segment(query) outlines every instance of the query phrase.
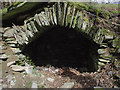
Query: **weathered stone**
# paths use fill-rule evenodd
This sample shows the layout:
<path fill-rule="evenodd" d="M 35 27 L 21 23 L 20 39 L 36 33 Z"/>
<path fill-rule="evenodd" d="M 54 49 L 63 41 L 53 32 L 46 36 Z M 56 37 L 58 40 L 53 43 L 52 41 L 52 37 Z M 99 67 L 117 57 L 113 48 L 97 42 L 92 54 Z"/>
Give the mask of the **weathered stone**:
<path fill-rule="evenodd" d="M 4 40 L 8 42 L 9 41 L 15 41 L 15 38 L 8 38 Z"/>
<path fill-rule="evenodd" d="M 62 12 L 62 26 L 64 26 L 65 22 L 66 13 L 67 7 L 67 3 L 64 3 L 64 7 L 63 5 L 62 9 L 63 7 Z"/>
<path fill-rule="evenodd" d="M 75 13 L 75 4 L 73 7 L 71 19 L 69 28 L 70 27 L 71 29 L 73 21 Z"/>
<path fill-rule="evenodd" d="M 21 46 L 24 42 L 22 38 L 22 36 L 14 34 L 16 40 Z"/>
<path fill-rule="evenodd" d="M 76 28 L 74 27 L 76 26 L 78 17 L 79 12 L 78 10 L 73 20 L 73 23 L 72 28 Z"/>
<path fill-rule="evenodd" d="M 25 32 L 21 32 L 21 35 L 24 43 L 26 42 L 24 41 L 28 41 L 28 38 Z"/>
<path fill-rule="evenodd" d="M 54 21 L 53 15 L 52 14 L 52 10 L 51 12 L 52 8 L 49 8 L 50 20 L 50 22 L 53 26 L 55 24 Z"/>
<path fill-rule="evenodd" d="M 11 47 L 14 48 L 18 47 L 14 44 L 7 44 Z"/>
<path fill-rule="evenodd" d="M 67 11 L 65 22 L 65 27 L 69 26 L 68 25 L 70 12 L 71 7 L 69 7 L 68 6 Z"/>
<path fill-rule="evenodd" d="M 39 19 L 39 15 L 37 13 L 34 18 L 38 25 L 41 26 L 42 26 L 40 20 Z"/>
<path fill-rule="evenodd" d="M 62 24 L 61 20 L 62 22 L 61 13 L 62 15 L 61 6 L 60 4 L 62 3 L 58 2 L 57 5 L 57 21 L 58 25 L 61 25 Z"/>
<path fill-rule="evenodd" d="M 16 61 L 12 61 L 7 63 L 7 67 L 12 66 L 10 65 L 15 64 Z"/>
<path fill-rule="evenodd" d="M 99 59 L 99 61 L 107 63 L 111 61 L 108 60 L 102 59 Z"/>
<path fill-rule="evenodd" d="M 53 19 L 55 24 L 57 25 L 57 22 L 56 11 L 55 5 L 54 4 L 52 9 L 53 11 Z"/>
<path fill-rule="evenodd" d="M 14 29 L 9 29 L 6 31 L 5 32 L 3 35 L 3 36 L 8 38 L 13 37 L 14 37 Z"/>
<path fill-rule="evenodd" d="M 48 20 L 49 23 L 50 21 L 50 16 L 48 8 L 44 8 L 46 16 L 47 16 Z"/>
<path fill-rule="evenodd" d="M 24 59 L 26 56 L 22 54 L 18 54 L 20 55 L 15 55 L 20 59 Z"/>
<path fill-rule="evenodd" d="M 11 67 L 13 71 L 20 72 L 18 71 L 23 71 L 27 68 L 25 66 L 13 65 L 9 66 Z"/>
<path fill-rule="evenodd" d="M 82 13 L 81 10 L 78 14 L 78 22 L 77 20 L 78 24 L 77 22 L 77 27 L 79 30 L 82 26 L 82 21 L 83 23 L 82 17 Z"/>
<path fill-rule="evenodd" d="M 54 79 L 52 78 L 47 78 L 48 81 L 53 83 L 54 81 Z"/>
<path fill-rule="evenodd" d="M 27 32 L 25 32 L 28 38 L 29 36 L 32 37 L 33 37 L 33 33 L 31 31 L 27 30 L 25 31 Z"/>
<path fill-rule="evenodd" d="M 63 83 L 65 84 L 60 87 L 61 88 L 65 89 L 63 88 L 70 88 L 68 89 L 73 88 L 74 84 L 74 82 L 66 82 L 68 83 Z"/>
<path fill-rule="evenodd" d="M 37 83 L 33 81 L 32 83 L 32 87 L 30 88 L 38 88 L 38 87 Z"/>
<path fill-rule="evenodd" d="M 113 35 L 105 35 L 105 39 L 113 39 Z"/>
<path fill-rule="evenodd" d="M 50 25 L 49 20 L 48 22 L 48 18 L 45 14 L 45 12 L 41 12 L 39 15 L 40 23 L 41 21 L 42 26 L 46 26 Z M 49 17 L 51 21 L 52 18 L 52 24 L 53 22 L 53 18 L 50 17 L 52 16 Z"/>
<path fill-rule="evenodd" d="M 28 65 L 24 65 L 26 66 L 25 70 L 27 74 L 32 74 L 33 72 L 33 66 Z"/>
<path fill-rule="evenodd" d="M 87 22 L 86 21 L 83 21 L 82 27 L 83 33 L 86 28 L 87 24 Z"/>
<path fill-rule="evenodd" d="M 21 53 L 21 50 L 18 48 L 11 48 L 14 53 L 17 54 Z"/>
<path fill-rule="evenodd" d="M 101 45 L 104 39 L 104 36 L 101 35 L 99 41 L 100 46 Z"/>
<path fill-rule="evenodd" d="M 107 53 L 106 52 L 106 50 L 104 49 L 98 49 L 98 53 L 101 54 Z"/>
<path fill-rule="evenodd" d="M 102 66 L 106 65 L 104 63 L 100 62 L 98 62 L 98 65 Z"/>
<path fill-rule="evenodd" d="M 30 21 L 31 26 L 33 30 L 35 33 L 39 31 L 38 30 L 35 25 L 33 21 Z"/>
<path fill-rule="evenodd" d="M 17 44 L 17 41 L 7 41 L 7 44 Z"/>
<path fill-rule="evenodd" d="M 0 60 L 4 60 L 8 59 L 9 56 L 5 54 L 1 54 L 3 55 L 0 55 Z"/>
<path fill-rule="evenodd" d="M 34 33 L 32 27 L 30 23 L 27 23 L 27 29 L 33 33 Z"/>

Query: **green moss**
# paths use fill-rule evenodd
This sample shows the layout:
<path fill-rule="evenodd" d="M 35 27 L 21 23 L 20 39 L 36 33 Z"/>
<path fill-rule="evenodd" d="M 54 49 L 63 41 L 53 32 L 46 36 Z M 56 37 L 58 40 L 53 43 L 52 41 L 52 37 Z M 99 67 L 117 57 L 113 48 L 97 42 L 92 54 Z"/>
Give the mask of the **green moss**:
<path fill-rule="evenodd" d="M 85 10 L 94 14 L 103 18 L 108 19 L 111 17 L 111 13 L 109 11 L 103 10 L 102 9 L 97 7 L 98 6 L 94 6 L 90 4 L 84 3 L 72 3 L 69 5 L 76 5 L 76 8 L 80 10 L 84 9 Z"/>

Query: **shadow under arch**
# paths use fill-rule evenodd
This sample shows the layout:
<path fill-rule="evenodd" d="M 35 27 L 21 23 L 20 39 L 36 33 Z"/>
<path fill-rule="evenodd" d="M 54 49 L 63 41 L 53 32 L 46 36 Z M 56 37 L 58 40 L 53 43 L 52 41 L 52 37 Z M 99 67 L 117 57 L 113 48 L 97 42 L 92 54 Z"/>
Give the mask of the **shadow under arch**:
<path fill-rule="evenodd" d="M 87 34 L 81 32 L 71 28 L 65 27 L 64 27 L 57 25 L 58 26 L 53 26 L 45 27 L 45 30 L 41 33 L 38 32 L 33 39 L 27 46 L 26 44 L 22 50 L 23 54 L 30 57 L 35 64 L 35 65 L 40 66 L 45 66 L 49 64 L 54 66 L 57 67 L 70 67 L 77 68 L 82 71 L 86 71 L 90 72 L 95 71 L 99 68 L 97 68 L 98 56 L 99 58 L 97 51 L 99 47 L 99 45 L 94 42 L 94 41 L 89 38 Z"/>

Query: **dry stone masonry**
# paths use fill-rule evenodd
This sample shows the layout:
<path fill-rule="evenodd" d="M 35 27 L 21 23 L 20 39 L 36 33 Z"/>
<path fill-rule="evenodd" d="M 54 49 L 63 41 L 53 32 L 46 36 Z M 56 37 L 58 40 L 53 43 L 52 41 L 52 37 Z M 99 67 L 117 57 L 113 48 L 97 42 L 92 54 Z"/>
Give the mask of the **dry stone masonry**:
<path fill-rule="evenodd" d="M 11 48 L 15 54 L 16 55 L 19 57 L 21 57 L 21 55 L 24 59 L 24 55 L 21 52 L 20 46 L 21 47 L 28 44 L 32 41 L 33 41 L 36 36 L 37 38 L 37 33 L 41 33 L 45 30 L 43 28 L 45 27 L 60 26 L 72 28 L 77 31 L 82 32 L 88 35 L 90 37 L 86 37 L 88 38 L 101 46 L 100 47 L 98 50 L 98 54 L 99 52 L 100 56 L 98 64 L 99 67 L 104 65 L 106 63 L 111 62 L 111 58 L 110 60 L 111 55 L 110 52 L 116 52 L 120 53 L 119 41 L 120 38 L 116 36 L 116 34 L 112 31 L 106 28 L 101 27 L 100 25 L 96 25 L 95 23 L 97 18 L 99 18 L 84 10 L 82 10 L 78 8 L 74 5 L 70 5 L 69 3 L 62 3 L 58 2 L 60 3 L 56 3 L 51 7 L 45 7 L 43 11 L 40 12 L 42 13 L 37 14 L 33 17 L 29 19 L 24 21 L 24 25 L 23 26 L 19 26 L 13 25 L 12 29 L 11 27 L 3 29 L 1 33 L 0 31 L 0 41 L 1 41 L 1 37 L 4 39 Z M 4 60 L 8 58 L 8 56 L 7 56 L 0 50 L 0 59 Z M 1 49 L 5 49 L 4 46 L 3 48 L 1 43 L 0 48 Z M 110 43 L 112 47 L 108 47 Z"/>

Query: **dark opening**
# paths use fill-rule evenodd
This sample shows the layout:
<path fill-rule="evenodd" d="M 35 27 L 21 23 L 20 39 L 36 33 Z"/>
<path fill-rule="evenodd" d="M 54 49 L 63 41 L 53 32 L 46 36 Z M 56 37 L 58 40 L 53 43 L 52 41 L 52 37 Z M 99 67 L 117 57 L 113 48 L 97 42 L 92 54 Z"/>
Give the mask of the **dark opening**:
<path fill-rule="evenodd" d="M 71 29 L 67 27 L 56 26 L 47 28 L 43 33 L 41 33 L 30 43 L 24 47 L 23 52 L 23 53 L 31 58 L 35 64 L 36 65 L 42 66 L 45 65 L 52 65 L 58 67 L 71 67 L 81 69 L 83 69 L 83 71 L 96 71 L 97 69 L 97 64 L 98 52 L 97 54 L 98 45 L 94 42 L 86 37 L 88 36 L 86 35 L 84 35 L 79 31 L 72 29 Z"/>

